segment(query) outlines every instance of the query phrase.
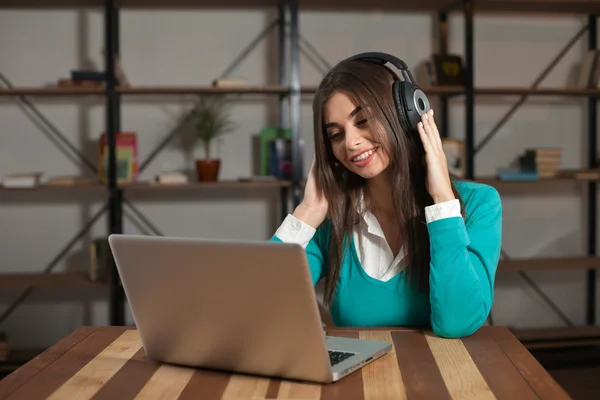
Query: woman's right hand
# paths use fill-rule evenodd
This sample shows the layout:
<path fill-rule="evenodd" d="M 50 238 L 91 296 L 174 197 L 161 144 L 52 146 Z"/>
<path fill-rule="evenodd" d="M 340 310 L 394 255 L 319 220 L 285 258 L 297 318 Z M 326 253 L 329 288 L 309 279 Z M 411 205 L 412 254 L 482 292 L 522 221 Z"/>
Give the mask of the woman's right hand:
<path fill-rule="evenodd" d="M 293 215 L 304 222 L 316 229 L 326 218 L 328 210 L 328 204 L 322 192 L 319 191 L 316 184 L 315 169 L 315 159 L 313 159 L 308 175 L 302 202 L 298 205 L 294 211 Z"/>

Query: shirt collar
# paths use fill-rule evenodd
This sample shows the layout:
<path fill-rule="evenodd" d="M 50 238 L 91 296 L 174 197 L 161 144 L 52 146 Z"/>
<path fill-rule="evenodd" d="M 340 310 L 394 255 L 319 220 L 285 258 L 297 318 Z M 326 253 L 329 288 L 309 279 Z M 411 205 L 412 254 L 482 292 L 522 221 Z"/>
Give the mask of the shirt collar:
<path fill-rule="evenodd" d="M 364 198 L 362 192 L 359 201 L 359 208 L 358 212 L 361 213 L 364 222 L 369 233 L 380 237 L 385 238 L 383 231 L 377 219 L 374 214 L 365 208 L 364 203 Z"/>

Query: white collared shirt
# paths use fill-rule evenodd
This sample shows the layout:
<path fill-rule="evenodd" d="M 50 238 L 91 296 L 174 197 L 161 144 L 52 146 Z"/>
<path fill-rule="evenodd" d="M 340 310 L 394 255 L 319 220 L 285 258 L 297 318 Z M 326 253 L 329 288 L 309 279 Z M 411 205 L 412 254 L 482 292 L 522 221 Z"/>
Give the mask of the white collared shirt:
<path fill-rule="evenodd" d="M 366 273 L 373 278 L 383 281 L 387 281 L 393 277 L 405 267 L 403 262 L 405 254 L 404 248 L 399 250 L 398 254 L 394 257 L 391 249 L 386 240 L 382 229 L 377 219 L 370 211 L 366 211 L 363 218 L 353 233 L 353 237 L 356 247 L 356 251 L 361 264 Z M 292 215 L 288 214 L 278 229 L 275 234 L 281 241 L 288 243 L 296 243 L 305 248 L 315 234 L 315 229 Z M 441 219 L 450 217 L 461 216 L 460 204 L 458 198 L 453 200 L 425 207 L 426 223 Z"/>

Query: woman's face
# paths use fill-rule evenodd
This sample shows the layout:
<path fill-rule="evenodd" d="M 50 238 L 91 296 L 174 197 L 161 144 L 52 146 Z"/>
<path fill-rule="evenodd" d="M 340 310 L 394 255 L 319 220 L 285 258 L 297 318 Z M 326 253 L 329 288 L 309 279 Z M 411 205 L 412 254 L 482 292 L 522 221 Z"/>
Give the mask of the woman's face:
<path fill-rule="evenodd" d="M 366 179 L 370 179 L 377 176 L 389 166 L 389 159 L 381 147 L 381 144 L 374 141 L 372 132 L 369 127 L 369 123 L 373 124 L 376 121 L 367 121 L 359 105 L 353 104 L 347 96 L 342 93 L 337 93 L 326 102 L 324 109 L 324 118 L 326 139 L 330 141 L 334 156 L 347 169 Z"/>

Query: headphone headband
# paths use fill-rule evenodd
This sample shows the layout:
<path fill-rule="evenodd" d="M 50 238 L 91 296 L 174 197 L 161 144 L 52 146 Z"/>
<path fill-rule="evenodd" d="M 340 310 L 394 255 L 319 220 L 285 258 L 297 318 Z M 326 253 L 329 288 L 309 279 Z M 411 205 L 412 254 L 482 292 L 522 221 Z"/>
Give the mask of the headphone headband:
<path fill-rule="evenodd" d="M 386 63 L 390 63 L 400 71 L 404 79 L 408 81 L 413 84 L 415 83 L 411 73 L 406 63 L 402 60 L 397 57 L 387 53 L 381 52 L 363 52 L 347 58 L 347 61 L 354 61 L 352 60 L 370 62 L 381 65 L 385 65 Z"/>
<path fill-rule="evenodd" d="M 430 110 L 430 106 L 428 98 L 415 82 L 406 63 L 393 55 L 381 52 L 365 52 L 349 57 L 344 61 L 359 61 L 375 63 L 382 66 L 389 62 L 401 72 L 403 80 L 395 79 L 391 87 L 392 95 L 400 123 L 405 132 L 411 132 L 418 136 L 417 126 L 423 114 Z"/>

